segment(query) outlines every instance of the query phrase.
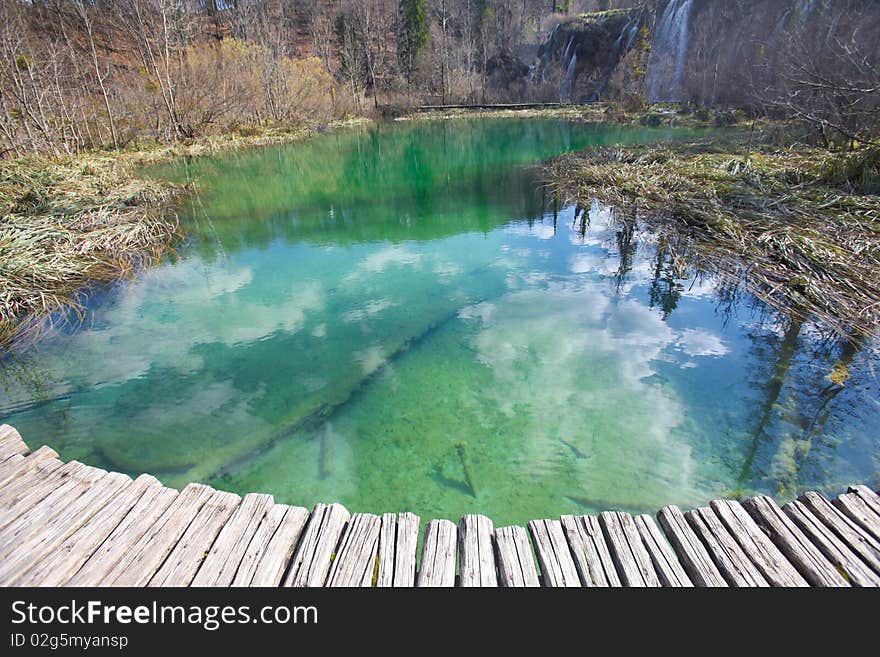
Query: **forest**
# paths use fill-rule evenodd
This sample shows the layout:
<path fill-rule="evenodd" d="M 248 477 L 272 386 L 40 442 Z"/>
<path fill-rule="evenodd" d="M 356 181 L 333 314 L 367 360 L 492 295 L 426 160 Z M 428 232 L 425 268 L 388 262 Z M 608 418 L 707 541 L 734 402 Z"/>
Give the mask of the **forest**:
<path fill-rule="evenodd" d="M 420 105 L 463 103 L 620 101 L 636 111 L 657 100 L 685 101 L 708 106 L 744 107 L 764 115 L 792 117 L 811 122 L 828 138 L 875 141 L 878 110 L 878 42 L 880 11 L 875 3 L 857 0 L 839 2 L 744 0 L 717 3 L 706 0 L 568 0 L 184 0 L 3 0 L 0 6 L 0 97 L 4 156 L 35 152 L 62 154 L 105 148 L 117 149 L 148 141 L 164 143 L 215 133 L 255 130 L 262 126 L 325 123 L 343 115 L 393 115 Z"/>

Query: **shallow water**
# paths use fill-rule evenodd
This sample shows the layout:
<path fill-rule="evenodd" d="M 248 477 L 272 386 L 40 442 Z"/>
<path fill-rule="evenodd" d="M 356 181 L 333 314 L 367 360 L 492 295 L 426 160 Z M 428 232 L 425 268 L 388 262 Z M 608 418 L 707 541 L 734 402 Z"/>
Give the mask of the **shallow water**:
<path fill-rule="evenodd" d="M 179 163 L 152 174 L 197 180 L 201 191 L 182 211 L 189 239 L 174 259 L 93 296 L 84 326 L 57 329 L 7 369 L 6 391 L 0 394 L 0 415 L 32 444 L 50 443 L 64 457 L 132 473 L 150 471 L 172 486 L 200 480 L 235 492 L 271 491 L 278 501 L 303 505 L 336 500 L 359 512 L 410 510 L 425 517 L 457 517 L 468 512 L 486 513 L 498 524 L 613 508 L 650 512 L 666 504 L 697 505 L 719 495 L 767 492 L 786 500 L 805 487 L 836 492 L 850 482 L 878 483 L 880 448 L 876 344 L 851 347 L 822 339 L 810 324 L 792 326 L 741 293 L 735 296 L 667 255 L 663 242 L 649 232 L 628 230 L 598 204 L 580 216 L 543 192 L 536 163 L 553 155 L 589 146 L 680 138 L 685 132 L 588 126 L 548 120 L 478 120 L 386 125 L 324 135 L 302 144 Z M 850 377 L 838 387 L 827 377 L 836 366 Z"/>

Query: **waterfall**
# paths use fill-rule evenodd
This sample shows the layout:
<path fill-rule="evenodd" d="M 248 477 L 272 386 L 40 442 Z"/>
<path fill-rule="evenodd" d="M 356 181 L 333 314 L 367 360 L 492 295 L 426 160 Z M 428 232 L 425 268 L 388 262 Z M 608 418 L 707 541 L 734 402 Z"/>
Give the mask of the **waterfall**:
<path fill-rule="evenodd" d="M 564 62 L 568 61 L 569 53 L 574 41 L 574 36 L 572 35 L 569 39 L 565 49 L 564 50 L 561 61 Z"/>
<path fill-rule="evenodd" d="M 670 0 L 663 13 L 652 42 L 652 52 L 649 62 L 646 84 L 646 96 L 649 102 L 681 101 L 683 92 L 682 85 L 689 40 L 689 27 L 691 11 L 694 4 L 694 0 Z"/>
<path fill-rule="evenodd" d="M 572 54 L 572 55 L 568 65 L 562 87 L 560 100 L 563 102 L 567 101 L 571 103 L 572 99 L 574 77 L 577 61 L 577 53 Z"/>
<path fill-rule="evenodd" d="M 642 13 L 637 13 L 625 24 L 615 42 L 611 59 L 616 62 L 619 57 L 627 52 L 632 48 L 642 23 L 643 17 Z"/>

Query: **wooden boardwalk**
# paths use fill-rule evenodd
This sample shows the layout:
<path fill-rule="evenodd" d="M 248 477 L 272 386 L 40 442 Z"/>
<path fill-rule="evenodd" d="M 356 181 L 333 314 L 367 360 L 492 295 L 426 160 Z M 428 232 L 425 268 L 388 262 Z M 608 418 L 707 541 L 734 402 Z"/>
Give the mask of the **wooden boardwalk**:
<path fill-rule="evenodd" d="M 496 528 L 486 516 L 468 515 L 457 524 L 447 520 L 432 520 L 425 525 L 421 553 L 417 560 L 420 519 L 411 513 L 351 514 L 341 504 L 318 505 L 312 510 L 275 503 L 271 495 L 251 494 L 242 497 L 194 483 L 177 492 L 145 474 L 135 479 L 73 461 L 64 464 L 48 446 L 31 452 L 14 428 L 0 424 L 0 586 L 152 586 L 507 587 L 880 586 L 880 497 L 866 486 L 854 486 L 832 501 L 812 491 L 781 507 L 762 495 L 742 502 L 718 499 L 706 507 L 684 512 L 673 506 L 665 507 L 654 517 L 617 512 L 536 520 L 522 526 Z"/>

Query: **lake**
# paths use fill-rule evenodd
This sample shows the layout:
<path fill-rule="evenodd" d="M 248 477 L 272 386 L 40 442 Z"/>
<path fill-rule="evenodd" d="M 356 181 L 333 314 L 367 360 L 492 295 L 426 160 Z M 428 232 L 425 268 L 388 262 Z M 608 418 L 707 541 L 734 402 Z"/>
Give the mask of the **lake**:
<path fill-rule="evenodd" d="M 187 239 L 172 257 L 134 278 L 91 293 L 82 322 L 58 322 L 37 345 L 7 360 L 0 414 L 33 447 L 47 443 L 66 458 L 133 474 L 148 471 L 175 488 L 195 480 L 240 493 L 269 491 L 280 502 L 306 506 L 337 501 L 358 512 L 413 511 L 425 519 L 483 512 L 500 525 L 611 508 L 649 513 L 666 504 L 697 506 L 719 496 L 768 492 L 784 502 L 806 488 L 838 492 L 851 482 L 879 483 L 880 471 L 880 400 L 877 342 L 854 345 L 828 336 L 808 322 L 789 322 L 741 291 L 673 255 L 664 237 L 620 220 L 600 203 L 580 209 L 560 203 L 542 183 L 541 161 L 581 148 L 681 139 L 694 135 L 683 130 L 601 126 L 545 119 L 465 119 L 371 125 L 317 136 L 302 143 L 180 162 L 149 173 L 198 185 L 179 210 Z"/>

